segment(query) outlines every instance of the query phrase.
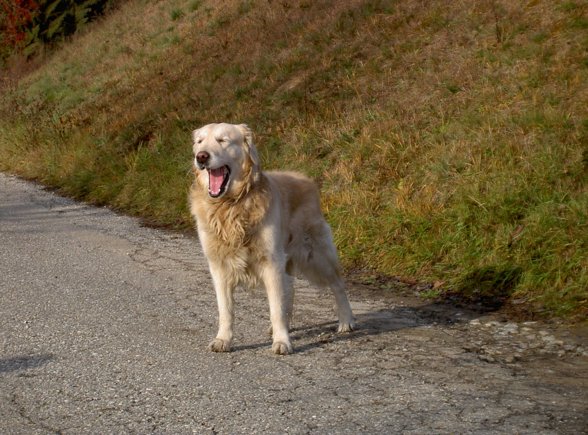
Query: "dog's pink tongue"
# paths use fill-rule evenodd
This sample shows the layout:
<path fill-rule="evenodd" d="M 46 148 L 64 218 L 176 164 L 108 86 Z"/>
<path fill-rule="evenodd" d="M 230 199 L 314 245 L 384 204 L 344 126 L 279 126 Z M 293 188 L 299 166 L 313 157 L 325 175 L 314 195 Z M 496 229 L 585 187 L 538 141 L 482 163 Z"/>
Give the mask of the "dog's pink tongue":
<path fill-rule="evenodd" d="M 222 184 L 224 180 L 225 171 L 225 167 L 214 169 L 209 170 L 209 191 L 214 195 L 218 195 L 220 192 Z"/>

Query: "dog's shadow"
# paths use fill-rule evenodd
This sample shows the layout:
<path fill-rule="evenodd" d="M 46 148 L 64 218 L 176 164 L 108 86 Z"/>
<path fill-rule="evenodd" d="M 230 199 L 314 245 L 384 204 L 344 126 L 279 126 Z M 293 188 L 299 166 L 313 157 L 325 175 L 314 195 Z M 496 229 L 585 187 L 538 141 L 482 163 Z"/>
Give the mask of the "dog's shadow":
<path fill-rule="evenodd" d="M 0 358 L 0 374 L 16 371 L 18 372 L 32 369 L 40 367 L 52 361 L 55 357 L 51 354 L 42 354 L 38 355 L 22 356 Z"/>
<path fill-rule="evenodd" d="M 337 333 L 338 323 L 334 321 L 305 326 L 296 326 L 291 329 L 290 333 L 295 353 L 303 353 L 318 348 L 324 347 L 331 343 L 350 341 L 362 337 L 375 336 L 392 332 L 436 324 L 449 325 L 469 320 L 476 317 L 475 313 L 462 313 L 456 316 L 453 309 L 444 310 L 438 303 L 416 307 L 398 307 L 359 314 L 355 315 L 355 329 L 348 333 Z M 269 337 L 265 342 L 239 345 L 233 346 L 233 351 L 243 351 L 271 347 L 271 341 Z"/>

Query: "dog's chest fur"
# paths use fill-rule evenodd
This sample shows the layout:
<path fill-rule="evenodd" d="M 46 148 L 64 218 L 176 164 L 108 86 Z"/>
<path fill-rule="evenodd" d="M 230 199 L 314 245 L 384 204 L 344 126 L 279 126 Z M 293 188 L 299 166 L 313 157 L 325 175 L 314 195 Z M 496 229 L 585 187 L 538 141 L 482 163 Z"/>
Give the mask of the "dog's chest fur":
<path fill-rule="evenodd" d="M 193 186 L 190 194 L 191 210 L 196 219 L 199 233 L 204 233 L 201 239 L 206 256 L 210 261 L 222 266 L 226 277 L 235 284 L 240 284 L 247 287 L 258 287 L 259 283 L 257 267 L 263 260 L 265 253 L 259 250 L 260 244 L 255 241 L 259 234 L 259 229 L 267 214 L 270 204 L 271 196 L 269 183 L 265 177 L 261 177 L 258 185 L 237 201 L 231 200 L 211 200 L 208 195 L 198 186 Z"/>

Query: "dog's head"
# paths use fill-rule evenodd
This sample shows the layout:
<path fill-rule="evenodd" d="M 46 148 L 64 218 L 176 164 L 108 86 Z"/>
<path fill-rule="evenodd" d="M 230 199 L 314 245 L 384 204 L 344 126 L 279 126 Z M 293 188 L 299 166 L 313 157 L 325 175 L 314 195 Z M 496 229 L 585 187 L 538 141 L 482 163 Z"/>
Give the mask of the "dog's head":
<path fill-rule="evenodd" d="M 232 197 L 239 197 L 253 185 L 259 178 L 259 160 L 256 149 L 253 143 L 252 133 L 248 126 L 244 124 L 237 125 L 222 123 L 217 124 L 209 124 L 193 131 L 193 137 L 194 165 L 197 181 L 200 185 L 208 190 L 208 194 L 211 198 Z"/>

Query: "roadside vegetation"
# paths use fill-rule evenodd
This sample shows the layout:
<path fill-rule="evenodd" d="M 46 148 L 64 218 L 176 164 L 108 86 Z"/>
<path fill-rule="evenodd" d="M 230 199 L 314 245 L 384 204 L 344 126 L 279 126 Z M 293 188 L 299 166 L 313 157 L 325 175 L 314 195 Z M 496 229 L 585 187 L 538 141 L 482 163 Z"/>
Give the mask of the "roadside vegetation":
<path fill-rule="evenodd" d="M 74 34 L 86 24 L 97 18 L 110 8 L 114 0 L 0 0 L 0 65 L 13 55 L 28 56 L 39 55 L 47 46 L 51 46 Z"/>
<path fill-rule="evenodd" d="M 366 281 L 380 282 L 380 275 L 434 283 L 427 296 L 450 296 L 472 301 L 506 301 L 531 316 L 585 319 L 588 312 L 588 7 L 585 0 L 480 1 L 352 0 L 348 1 L 174 0 L 160 2 L 129 0 L 55 50 L 31 73 L 16 61 L 4 68 L 0 105 L 0 169 L 59 188 L 62 193 L 97 204 L 106 204 L 160 225 L 183 229 L 193 226 L 186 206 L 191 160 L 190 130 L 213 121 L 246 122 L 253 128 L 265 168 L 287 168 L 306 172 L 321 185 L 323 203 L 345 266 Z"/>

